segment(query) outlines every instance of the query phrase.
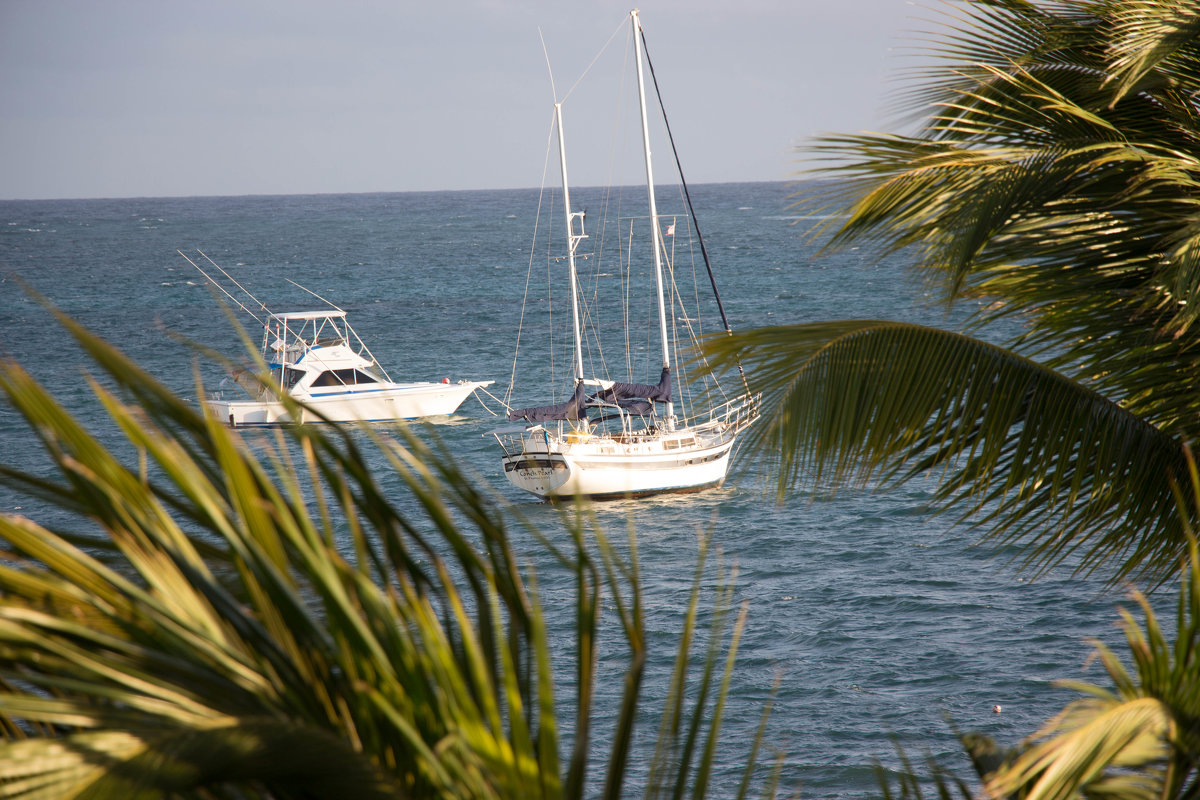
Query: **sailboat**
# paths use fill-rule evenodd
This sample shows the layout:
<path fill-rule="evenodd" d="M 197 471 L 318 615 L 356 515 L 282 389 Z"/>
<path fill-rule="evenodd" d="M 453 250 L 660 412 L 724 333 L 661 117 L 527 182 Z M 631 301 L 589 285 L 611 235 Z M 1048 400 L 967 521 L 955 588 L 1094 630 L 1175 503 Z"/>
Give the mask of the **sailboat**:
<path fill-rule="evenodd" d="M 630 12 L 648 206 L 643 222 L 649 233 L 644 262 L 653 269 L 652 293 L 661 366 L 655 383 L 616 379 L 585 370 L 584 342 L 595 345 L 597 336 L 585 334 L 584 326 L 597 315 L 585 298 L 578 269 L 580 261 L 595 254 L 580 254 L 579 247 L 586 240 L 584 211 L 573 210 L 568 180 L 562 102 L 555 102 L 554 111 L 566 235 L 566 275 L 571 305 L 572 341 L 572 381 L 568 399 L 546 405 L 509 409 L 508 420 L 524 424 L 491 431 L 501 448 L 504 474 L 512 484 L 543 499 L 556 500 L 580 496 L 598 499 L 643 497 L 654 494 L 696 492 L 723 485 L 738 435 L 757 419 L 760 397 L 750 394 L 743 374 L 739 393 L 731 398 L 711 388 L 701 394 L 707 409 L 686 415 L 675 393 L 686 385 L 677 379 L 675 323 L 692 320 L 678 308 L 672 256 L 676 251 L 676 229 L 681 223 L 698 234 L 685 181 L 680 178 L 689 209 L 686 224 L 673 217 L 665 230 L 657 208 L 643 62 L 647 64 L 638 11 Z M 717 303 L 726 332 L 730 328 L 718 296 Z M 620 258 L 633 266 L 633 258 L 624 252 Z M 585 364 L 599 363 L 593 352 Z"/>

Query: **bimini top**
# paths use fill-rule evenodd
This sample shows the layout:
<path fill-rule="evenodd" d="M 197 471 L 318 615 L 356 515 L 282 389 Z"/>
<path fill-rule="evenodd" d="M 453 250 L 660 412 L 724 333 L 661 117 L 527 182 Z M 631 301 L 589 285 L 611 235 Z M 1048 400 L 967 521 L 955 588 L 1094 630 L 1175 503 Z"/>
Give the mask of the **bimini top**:
<path fill-rule="evenodd" d="M 270 318 L 282 321 L 293 320 L 308 320 L 332 318 L 337 319 L 345 318 L 347 314 L 345 310 L 338 309 L 336 310 L 300 311 L 277 313 L 270 314 Z"/>

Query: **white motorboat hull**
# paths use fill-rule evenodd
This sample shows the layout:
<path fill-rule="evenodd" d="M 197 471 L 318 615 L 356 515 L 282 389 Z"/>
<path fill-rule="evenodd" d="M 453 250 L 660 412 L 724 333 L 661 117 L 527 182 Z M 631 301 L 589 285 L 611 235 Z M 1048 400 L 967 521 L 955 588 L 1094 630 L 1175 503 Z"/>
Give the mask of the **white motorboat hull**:
<path fill-rule="evenodd" d="M 733 437 L 720 437 L 713 443 L 671 448 L 672 439 L 651 438 L 627 444 L 610 437 L 592 437 L 579 441 L 563 440 L 537 429 L 522 436 L 520 449 L 507 452 L 503 459 L 504 474 L 513 485 L 545 499 L 561 499 L 579 496 L 597 499 L 641 497 L 655 494 L 696 492 L 721 486 L 726 478 Z"/>
<path fill-rule="evenodd" d="M 489 385 L 491 381 L 479 382 L 462 382 L 454 384 L 429 382 L 398 384 L 388 388 L 375 387 L 365 391 L 334 390 L 322 392 L 297 393 L 292 396 L 306 407 L 297 423 L 323 422 L 322 417 L 333 422 L 380 422 L 406 420 L 453 414 L 475 389 Z M 270 427 L 289 424 L 295 422 L 282 402 L 276 400 L 208 400 L 207 404 L 214 414 L 232 427 Z"/>

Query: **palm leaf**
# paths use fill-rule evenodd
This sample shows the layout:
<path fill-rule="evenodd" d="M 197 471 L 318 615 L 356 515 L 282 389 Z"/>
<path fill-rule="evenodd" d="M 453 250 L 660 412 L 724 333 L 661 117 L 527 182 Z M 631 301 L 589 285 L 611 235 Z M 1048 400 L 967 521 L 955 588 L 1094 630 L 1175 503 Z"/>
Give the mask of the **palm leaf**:
<path fill-rule="evenodd" d="M 1196 43 L 1200 30 L 1200 4 L 1189 0 L 1166 2 L 1159 0 L 1132 0 L 1115 6 L 1113 10 L 1114 28 L 1112 35 L 1113 71 L 1121 78 L 1117 94 L 1118 99 L 1133 91 L 1147 90 L 1146 81 L 1162 82 L 1156 73 L 1177 78 L 1195 78 L 1195 59 L 1198 54 Z"/>
<path fill-rule="evenodd" d="M 778 490 L 801 484 L 823 488 L 845 482 L 898 481 L 925 474 L 938 480 L 937 502 L 975 519 L 994 540 L 1027 542 L 1030 562 L 1042 570 L 1077 554 L 1077 568 L 1088 572 L 1107 560 L 1120 560 L 1113 580 L 1173 570 L 1186 547 L 1170 486 L 1187 478 L 1182 445 L 1096 393 L 1011 352 L 962 335 L 916 325 L 874 321 L 845 321 L 769 328 L 708 340 L 707 353 L 716 370 L 741 361 L 752 376 L 752 389 L 763 392 L 766 414 L 747 439 L 749 448 L 779 472 Z"/>
<path fill-rule="evenodd" d="M 273 783 L 280 795 L 331 799 L 349 796 L 382 800 L 406 796 L 398 785 L 326 730 L 296 727 L 278 719 L 261 720 L 247 719 L 208 729 L 193 726 L 134 732 L 114 729 L 76 734 L 50 742 L 37 740 L 0 744 L 0 779 L 5 797 L 81 798 L 86 797 L 156 798 L 209 784 L 227 784 L 250 779 Z"/>
<path fill-rule="evenodd" d="M 1172 488 L 1182 477 L 1182 445 L 1200 439 L 1200 354 L 1196 322 L 1200 317 L 1200 250 L 1195 199 L 1200 188 L 1200 62 L 1196 0 L 1146 1 L 1074 0 L 1053 3 L 969 1 L 950 4 L 947 29 L 933 36 L 934 63 L 907 97 L 925 121 L 918 136 L 866 135 L 825 137 L 812 148 L 820 161 L 811 174 L 834 183 L 799 195 L 798 209 L 828 216 L 828 247 L 867 246 L 914 261 L 916 273 L 952 303 L 966 297 L 978 303 L 972 323 L 1016 322 L 1008 357 L 986 348 L 953 351 L 978 353 L 980 374 L 994 376 L 1003 361 L 1036 376 L 1027 407 L 1012 406 L 1019 394 L 988 399 L 966 362 L 956 362 L 958 387 L 941 395 L 944 370 L 933 357 L 928 387 L 915 374 L 889 376 L 888 391 L 923 392 L 878 399 L 877 422 L 851 412 L 840 417 L 865 426 L 846 439 L 822 429 L 824 451 L 805 443 L 802 457 L 785 452 L 780 462 L 792 482 L 800 469 L 825 469 L 831 478 L 880 474 L 895 480 L 933 468 L 943 479 L 938 499 L 976 517 L 1001 541 L 1025 542 L 1029 559 L 1044 567 L 1077 553 L 1087 570 L 1109 558 L 1120 559 L 1113 580 L 1141 574 L 1154 584 L 1170 579 L 1184 546 L 1171 506 Z M 819 390 L 792 374 L 817 379 L 821 358 L 790 371 L 781 357 L 764 386 L 796 385 L 819 399 Z M 805 437 L 799 392 L 789 396 L 787 431 L 797 442 Z M 834 323 L 821 359 L 840 363 L 845 335 Z M 900 345 L 893 327 L 878 353 L 895 344 L 915 367 L 922 344 Z M 845 403 L 853 385 L 830 387 L 828 397 Z M 975 397 L 955 428 L 958 392 L 963 403 Z M 792 348 L 790 333 L 761 340 Z M 1121 470 L 1151 464 L 1155 472 L 1134 476 Z M 884 426 L 868 444 L 864 430 L 868 424 Z M 1014 353 L 1041 360 L 1042 372 Z M 784 437 L 773 434 L 776 446 L 791 447 Z M 862 454 L 888 452 L 890 461 Z M 817 353 L 819 341 L 801 352 Z"/>
<path fill-rule="evenodd" d="M 547 629 L 537 597 L 509 544 L 509 517 L 467 475 L 413 430 L 398 428 L 394 440 L 364 429 L 295 427 L 250 447 L 238 434 L 176 398 L 116 350 L 66 319 L 62 320 L 102 371 L 92 388 L 135 464 L 127 465 L 14 362 L 0 364 L 0 390 L 40 439 L 58 475 L 53 479 L 6 466 L 0 480 L 77 516 L 60 533 L 20 516 L 0 516 L 0 720 L 10 741 L 0 745 L 0 797 L 178 796 L 215 798 L 584 796 L 590 760 L 596 638 L 602 591 L 609 588 L 632 652 L 626 695 L 614 720 L 606 796 L 622 797 L 638 719 L 645 654 L 636 566 L 619 557 L 600 531 L 571 523 L 575 551 L 563 551 L 534 530 L 577 583 L 576 718 L 563 720 L 556 704 Z M 406 488 L 415 512 L 402 513 L 369 470 L 365 445 L 377 449 Z M 716 735 L 724 688 L 702 694 L 691 713 Z M 711 748 L 671 763 L 679 775 L 704 775 L 714 756 Z M 565 777 L 561 774 L 559 733 L 565 724 L 575 742 Z M 660 743 L 663 752 L 679 753 L 678 729 Z M 701 660 L 711 670 L 719 647 Z"/>
<path fill-rule="evenodd" d="M 989 783 L 989 791 L 998 796 L 1008 796 L 1023 786 L 1026 800 L 1056 800 L 1077 797 L 1084 786 L 1100 784 L 1107 770 L 1152 766 L 1165 760 L 1172 721 L 1169 711 L 1158 701 L 1150 698 L 1141 698 L 1097 707 L 1089 703 L 1088 713 L 1084 714 L 1070 706 L 1063 716 L 1051 723 L 1050 730 L 1066 729 L 1062 734 L 1026 751 Z M 1144 790 L 1135 794 L 1127 781 L 1124 796 L 1159 796 L 1150 774 L 1142 773 Z"/>
<path fill-rule="evenodd" d="M 934 40 L 940 65 L 926 73 L 912 104 L 928 113 L 922 136 L 830 136 L 814 145 L 814 153 L 829 164 L 814 173 L 840 182 L 830 190 L 808 195 L 801 206 L 837 220 L 829 246 L 872 245 L 887 253 L 911 248 L 923 277 L 942 284 L 948 302 L 965 295 L 987 298 L 981 322 L 1011 316 L 1029 330 L 1021 351 L 1046 354 L 1049 365 L 1100 390 L 1152 424 L 1191 440 L 1200 435 L 1194 382 L 1200 374 L 1192 328 L 1199 311 L 1194 219 L 1200 164 L 1195 96 L 1200 86 L 1200 59 L 1195 52 L 1195 2 L 1119 3 L 1075 0 L 1055 4 L 964 2 L 948 30 Z"/>

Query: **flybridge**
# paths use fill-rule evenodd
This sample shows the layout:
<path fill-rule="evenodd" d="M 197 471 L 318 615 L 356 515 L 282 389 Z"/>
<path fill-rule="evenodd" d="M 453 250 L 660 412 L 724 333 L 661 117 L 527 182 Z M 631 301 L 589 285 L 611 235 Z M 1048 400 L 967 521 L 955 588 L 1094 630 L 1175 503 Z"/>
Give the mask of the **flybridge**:
<path fill-rule="evenodd" d="M 339 309 L 331 311 L 303 311 L 269 315 L 264 331 L 262 350 L 264 359 L 273 367 L 281 363 L 294 365 L 320 348 L 320 361 L 330 365 L 338 361 L 337 366 L 361 369 L 371 374 L 372 381 L 392 380 L 346 319 L 346 312 Z"/>

